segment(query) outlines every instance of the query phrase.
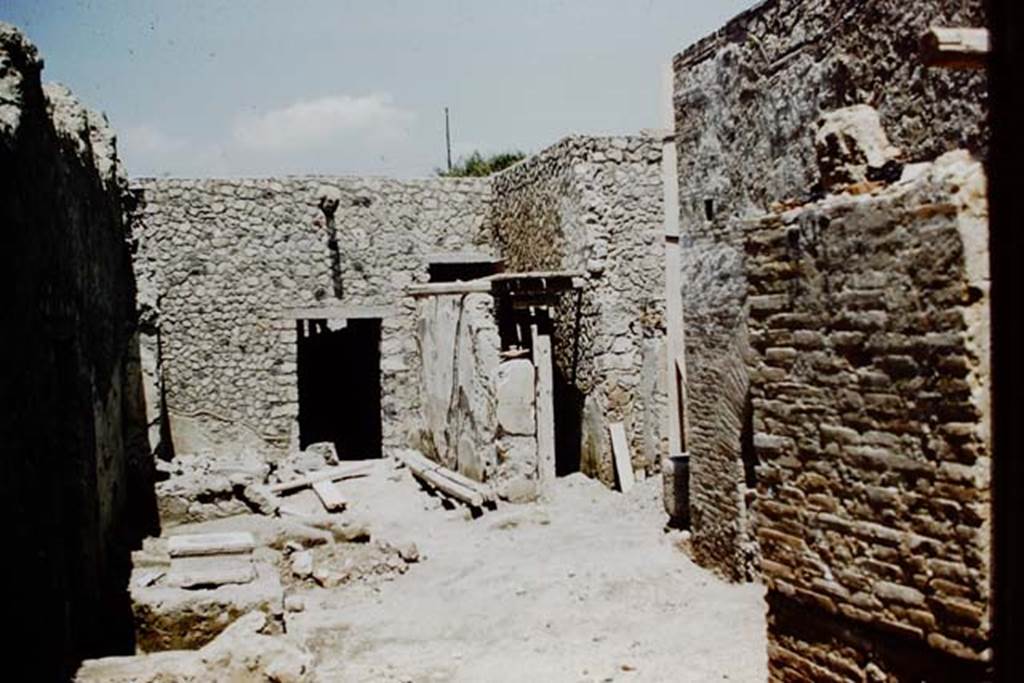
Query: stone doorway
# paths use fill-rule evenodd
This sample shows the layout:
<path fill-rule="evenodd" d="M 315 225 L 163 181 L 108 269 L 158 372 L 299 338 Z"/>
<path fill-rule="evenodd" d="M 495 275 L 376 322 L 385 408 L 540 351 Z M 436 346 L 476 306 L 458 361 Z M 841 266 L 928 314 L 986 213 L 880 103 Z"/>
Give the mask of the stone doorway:
<path fill-rule="evenodd" d="M 359 460 L 382 457 L 381 386 L 380 356 L 381 320 L 376 318 L 343 320 L 300 320 L 298 324 L 298 358 L 299 432 L 300 448 L 319 442 L 332 442 L 340 460 Z"/>

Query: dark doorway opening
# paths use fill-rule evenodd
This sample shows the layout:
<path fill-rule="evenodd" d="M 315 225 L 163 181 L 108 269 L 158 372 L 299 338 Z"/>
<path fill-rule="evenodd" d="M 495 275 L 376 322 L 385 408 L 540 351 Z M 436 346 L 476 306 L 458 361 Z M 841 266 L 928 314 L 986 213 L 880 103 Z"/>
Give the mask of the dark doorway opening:
<path fill-rule="evenodd" d="M 585 396 L 579 387 L 569 379 L 556 361 L 553 370 L 556 459 L 556 476 L 562 477 L 580 471 L 581 459 L 582 419 Z"/>
<path fill-rule="evenodd" d="M 340 460 L 358 460 L 382 457 L 380 353 L 381 325 L 380 319 L 351 319 L 343 323 L 321 320 L 299 321 L 297 325 L 298 342 L 299 448 L 318 442 L 332 442 Z"/>

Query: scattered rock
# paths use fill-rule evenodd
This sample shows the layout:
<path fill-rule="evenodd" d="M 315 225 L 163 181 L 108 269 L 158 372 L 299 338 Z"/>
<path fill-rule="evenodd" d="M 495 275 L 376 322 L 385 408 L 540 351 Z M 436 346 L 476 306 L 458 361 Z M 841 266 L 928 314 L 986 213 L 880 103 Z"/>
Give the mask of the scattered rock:
<path fill-rule="evenodd" d="M 405 562 L 414 563 L 418 562 L 420 558 L 420 554 L 418 548 L 414 542 L 408 542 L 399 545 L 397 549 L 400 556 Z"/>
<path fill-rule="evenodd" d="M 293 575 L 298 578 L 303 579 L 308 578 L 314 574 L 314 561 L 312 552 L 308 551 L 300 551 L 292 554 L 291 559 L 291 570 Z"/>

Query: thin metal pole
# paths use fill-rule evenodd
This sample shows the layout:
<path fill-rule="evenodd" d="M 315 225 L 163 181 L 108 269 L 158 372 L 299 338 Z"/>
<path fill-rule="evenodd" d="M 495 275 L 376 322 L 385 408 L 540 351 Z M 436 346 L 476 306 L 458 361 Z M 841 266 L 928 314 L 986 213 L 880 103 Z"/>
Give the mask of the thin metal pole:
<path fill-rule="evenodd" d="M 447 169 L 450 174 L 452 170 L 451 141 L 450 134 L 449 109 L 445 106 L 445 134 L 446 140 L 447 162 Z"/>

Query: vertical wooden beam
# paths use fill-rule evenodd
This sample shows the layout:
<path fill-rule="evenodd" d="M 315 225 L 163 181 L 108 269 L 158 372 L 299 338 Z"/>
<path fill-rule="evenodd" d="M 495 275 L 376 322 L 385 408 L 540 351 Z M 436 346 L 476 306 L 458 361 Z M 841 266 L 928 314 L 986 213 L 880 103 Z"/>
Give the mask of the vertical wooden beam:
<path fill-rule="evenodd" d="M 673 101 L 673 70 L 670 62 L 664 69 L 662 88 L 662 126 L 672 133 L 664 138 L 662 149 L 662 173 L 664 200 L 663 232 L 665 248 L 666 362 L 666 390 L 668 394 L 669 413 L 668 418 L 669 455 L 676 455 L 684 451 L 685 400 L 680 404 L 680 395 L 685 396 L 686 377 L 677 373 L 677 359 L 684 357 L 684 327 L 681 281 L 679 194 L 677 154 L 674 136 L 675 124 Z"/>
<path fill-rule="evenodd" d="M 633 487 L 635 480 L 628 440 L 623 423 L 616 422 L 609 425 L 615 466 L 621 492 L 626 493 Z"/>
<path fill-rule="evenodd" d="M 553 376 L 551 339 L 549 335 L 539 333 L 537 324 L 533 324 L 531 328 L 533 351 L 533 359 L 536 370 L 536 429 L 538 452 L 538 477 L 542 495 L 549 493 L 553 486 L 556 477 L 554 405 L 553 392 Z"/>

